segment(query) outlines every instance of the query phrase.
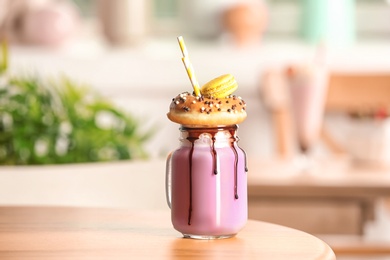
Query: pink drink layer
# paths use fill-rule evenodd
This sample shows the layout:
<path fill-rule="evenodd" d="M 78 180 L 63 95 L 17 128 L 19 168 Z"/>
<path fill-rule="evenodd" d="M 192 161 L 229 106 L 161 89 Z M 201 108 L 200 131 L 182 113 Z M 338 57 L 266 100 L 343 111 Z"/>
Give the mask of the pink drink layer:
<path fill-rule="evenodd" d="M 174 228 L 185 235 L 212 236 L 228 236 L 236 234 L 239 230 L 243 228 L 247 220 L 247 187 L 246 164 L 245 153 L 238 147 L 236 143 L 226 143 L 220 146 L 214 147 L 214 151 L 209 145 L 199 145 L 195 142 L 194 148 L 190 145 L 183 146 L 174 152 L 172 156 L 172 194 L 171 209 L 172 221 Z M 213 171 L 217 168 L 217 172 Z"/>
<path fill-rule="evenodd" d="M 297 71 L 295 77 L 290 81 L 290 85 L 292 108 L 296 124 L 296 128 L 298 139 L 302 149 L 308 149 L 311 145 L 318 137 L 322 123 L 323 117 L 324 104 L 326 95 L 327 83 L 326 71 L 320 68 L 316 69 L 314 68 L 307 71 Z"/>

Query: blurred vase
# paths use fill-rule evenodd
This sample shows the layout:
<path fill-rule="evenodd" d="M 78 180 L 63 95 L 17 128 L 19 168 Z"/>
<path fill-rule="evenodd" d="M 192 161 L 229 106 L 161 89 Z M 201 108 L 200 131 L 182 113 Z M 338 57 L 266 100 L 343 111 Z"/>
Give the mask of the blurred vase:
<path fill-rule="evenodd" d="M 302 32 L 304 39 L 310 43 L 318 44 L 319 43 L 325 43 L 331 46 L 347 46 L 353 43 L 355 39 L 355 0 L 302 0 L 302 9 L 303 13 L 302 28 Z"/>
<path fill-rule="evenodd" d="M 223 15 L 223 28 L 226 33 L 233 43 L 238 46 L 246 46 L 255 44 L 259 43 L 262 38 L 264 31 L 265 31 L 268 18 L 268 12 L 265 4 L 260 1 L 255 2 L 251 1 L 243 1 L 230 6 L 230 7 L 225 9 Z"/>
<path fill-rule="evenodd" d="M 16 1 L 12 0 L 0 0 L 0 38 L 4 38 L 13 43 L 37 45 L 55 47 L 62 45 L 74 38 L 78 30 L 80 22 L 80 16 L 79 11 L 75 5 L 71 2 L 66 0 L 20 0 Z"/>
<path fill-rule="evenodd" d="M 147 35 L 148 30 L 149 6 L 149 1 L 145 0 L 99 0 L 98 5 L 98 15 L 101 22 L 102 30 L 104 35 L 109 42 L 114 45 L 132 45 L 141 43 Z"/>
<path fill-rule="evenodd" d="M 79 26 L 80 18 L 78 10 L 74 5 L 67 1 L 54 1 L 52 2 L 48 2 L 35 8 L 31 8 L 27 11 L 22 20 L 21 33 L 20 37 L 22 42 L 28 44 L 48 46 L 59 46 L 64 44 L 75 36 Z"/>

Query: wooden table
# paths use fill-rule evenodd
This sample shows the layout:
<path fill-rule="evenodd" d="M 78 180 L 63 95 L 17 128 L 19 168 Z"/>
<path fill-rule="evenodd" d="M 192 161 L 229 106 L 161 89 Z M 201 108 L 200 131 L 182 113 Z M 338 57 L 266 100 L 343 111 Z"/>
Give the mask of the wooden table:
<path fill-rule="evenodd" d="M 363 235 L 365 223 L 374 218 L 374 209 L 375 203 L 379 198 L 390 197 L 390 169 L 385 169 L 349 166 L 339 158 L 329 158 L 328 161 L 320 161 L 315 174 L 303 174 L 293 173 L 291 161 L 277 160 L 249 160 L 248 189 L 250 218 L 272 222 L 296 228 L 313 234 L 336 234 Z"/>
<path fill-rule="evenodd" d="M 219 240 L 199 240 L 185 239 L 171 227 L 169 212 L 165 211 L 150 211 L 138 212 L 122 209 L 110 209 L 59 207 L 0 207 L 0 259 L 182 259 L 186 258 L 197 259 L 302 259 L 335 259 L 334 253 L 329 246 L 318 238 L 298 230 L 264 222 L 249 220 L 246 226 L 236 237 Z"/>

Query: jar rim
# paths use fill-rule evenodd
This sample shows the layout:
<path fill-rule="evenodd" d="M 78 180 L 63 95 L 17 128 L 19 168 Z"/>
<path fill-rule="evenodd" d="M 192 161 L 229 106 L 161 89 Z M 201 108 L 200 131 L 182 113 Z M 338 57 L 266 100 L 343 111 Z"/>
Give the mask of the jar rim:
<path fill-rule="evenodd" d="M 180 127 L 180 131 L 195 130 L 203 130 L 212 129 L 225 130 L 230 128 L 231 129 L 236 130 L 238 129 L 238 125 L 236 124 L 232 124 L 234 125 L 220 125 L 212 126 L 194 125 L 181 125 Z"/>

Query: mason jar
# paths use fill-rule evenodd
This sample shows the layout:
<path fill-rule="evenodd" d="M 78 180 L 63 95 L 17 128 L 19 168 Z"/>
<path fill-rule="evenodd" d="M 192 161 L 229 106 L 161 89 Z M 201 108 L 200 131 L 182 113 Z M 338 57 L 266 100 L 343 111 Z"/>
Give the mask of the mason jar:
<path fill-rule="evenodd" d="M 227 238 L 236 235 L 244 226 L 247 220 L 248 213 L 247 200 L 247 170 L 246 155 L 243 149 L 238 146 L 237 125 L 231 125 L 219 127 L 201 128 L 180 126 L 180 146 L 167 157 L 166 172 L 166 192 L 168 205 L 171 209 L 171 220 L 174 228 L 188 238 L 207 239 Z"/>

